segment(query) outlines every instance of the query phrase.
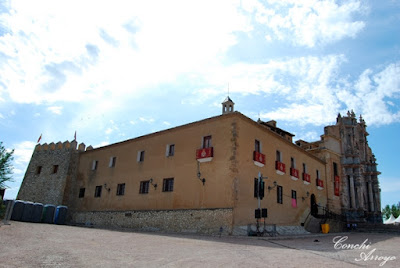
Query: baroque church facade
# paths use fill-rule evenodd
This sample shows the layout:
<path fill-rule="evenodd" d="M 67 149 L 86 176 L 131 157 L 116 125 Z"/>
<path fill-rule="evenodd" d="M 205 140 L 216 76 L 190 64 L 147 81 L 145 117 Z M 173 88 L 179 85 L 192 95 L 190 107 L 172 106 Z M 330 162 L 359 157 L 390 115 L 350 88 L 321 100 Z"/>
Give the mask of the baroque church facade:
<path fill-rule="evenodd" d="M 33 153 L 17 198 L 28 201 L 69 206 L 69 223 L 102 226 L 114 226 L 145 230 L 159 230 L 181 232 L 248 234 L 248 226 L 261 221 L 268 225 L 287 226 L 307 226 L 311 218 L 332 215 L 340 215 L 334 219 L 342 225 L 351 222 L 382 222 L 380 207 L 380 192 L 376 160 L 368 143 L 365 121 L 360 117 L 359 121 L 351 111 L 345 116 L 338 115 L 336 124 L 325 128 L 320 140 L 312 142 L 300 141 L 293 142 L 294 135 L 278 127 L 275 121 L 255 121 L 234 110 L 234 103 L 228 96 L 222 104 L 222 115 L 217 116 L 98 148 L 88 147 L 75 141 L 62 143 L 38 144 Z M 262 209 L 262 215 L 257 215 L 257 209 Z M 260 189 L 260 177 L 264 181 Z"/>

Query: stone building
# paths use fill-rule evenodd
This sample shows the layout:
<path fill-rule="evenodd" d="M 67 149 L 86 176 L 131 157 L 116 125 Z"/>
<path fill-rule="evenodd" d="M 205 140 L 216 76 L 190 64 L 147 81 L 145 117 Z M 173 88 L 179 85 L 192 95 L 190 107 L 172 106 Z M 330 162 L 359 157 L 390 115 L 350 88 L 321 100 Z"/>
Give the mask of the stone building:
<path fill-rule="evenodd" d="M 213 117 L 95 149 L 76 142 L 36 145 L 17 199 L 68 206 L 71 223 L 90 224 L 101 226 L 116 226 L 147 230 L 164 230 L 168 231 L 214 233 L 220 232 L 246 234 L 248 225 L 254 223 L 257 207 L 266 209 L 263 222 L 280 226 L 306 226 L 310 219 L 328 211 L 343 215 L 344 221 L 380 221 L 380 198 L 375 159 L 367 143 L 366 124 L 361 118 L 359 123 L 351 113 L 346 117 L 338 116 L 337 125 L 325 127 L 325 133 L 318 142 L 292 141 L 294 135 L 277 127 L 276 121 L 255 121 L 234 110 L 234 102 L 228 97 L 222 104 L 222 115 Z M 264 179 L 264 190 L 259 190 L 258 176 Z M 258 200 L 256 192 L 264 192 L 264 198 Z"/>
<path fill-rule="evenodd" d="M 375 156 L 368 144 L 367 137 L 366 124 L 362 117 L 357 121 L 355 114 L 352 110 L 344 117 L 338 115 L 336 125 L 325 127 L 321 140 L 313 143 L 297 142 L 297 144 L 307 151 L 316 155 L 327 163 L 327 171 L 330 175 L 329 178 L 333 179 L 332 183 L 336 186 L 333 198 L 328 198 L 328 203 L 331 209 L 346 216 L 349 221 L 353 221 L 366 220 L 370 222 L 381 222 L 380 209 L 381 211 L 380 192 L 377 167 Z"/>

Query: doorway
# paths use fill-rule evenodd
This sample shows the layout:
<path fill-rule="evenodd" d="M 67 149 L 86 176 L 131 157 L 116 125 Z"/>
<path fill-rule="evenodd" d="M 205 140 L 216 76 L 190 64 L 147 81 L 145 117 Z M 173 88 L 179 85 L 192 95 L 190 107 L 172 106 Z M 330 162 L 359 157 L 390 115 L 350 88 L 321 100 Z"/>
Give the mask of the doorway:
<path fill-rule="evenodd" d="M 311 214 L 312 216 L 316 216 L 318 213 L 318 207 L 315 196 L 316 195 L 312 194 L 310 199 L 311 205 Z"/>

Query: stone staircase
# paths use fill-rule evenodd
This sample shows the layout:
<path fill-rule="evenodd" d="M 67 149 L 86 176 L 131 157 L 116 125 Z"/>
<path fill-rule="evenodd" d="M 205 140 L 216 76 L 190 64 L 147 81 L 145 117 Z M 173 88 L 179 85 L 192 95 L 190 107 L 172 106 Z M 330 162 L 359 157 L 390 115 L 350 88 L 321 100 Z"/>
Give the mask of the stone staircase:
<path fill-rule="evenodd" d="M 304 225 L 305 229 L 306 230 L 311 233 L 320 233 L 321 231 L 321 219 L 317 218 L 313 216 L 309 215 L 308 219 L 305 223 Z"/>

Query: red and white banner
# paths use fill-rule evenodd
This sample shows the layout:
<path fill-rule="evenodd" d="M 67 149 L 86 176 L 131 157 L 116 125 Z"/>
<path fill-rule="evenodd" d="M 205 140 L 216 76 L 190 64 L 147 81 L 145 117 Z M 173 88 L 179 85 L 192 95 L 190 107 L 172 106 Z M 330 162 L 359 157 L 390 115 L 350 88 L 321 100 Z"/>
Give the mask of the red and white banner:
<path fill-rule="evenodd" d="M 340 194 L 340 178 L 339 176 L 335 176 L 334 179 L 334 195 L 339 196 Z"/>

